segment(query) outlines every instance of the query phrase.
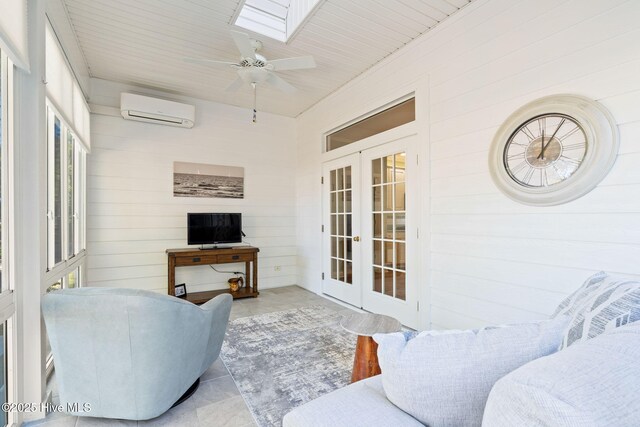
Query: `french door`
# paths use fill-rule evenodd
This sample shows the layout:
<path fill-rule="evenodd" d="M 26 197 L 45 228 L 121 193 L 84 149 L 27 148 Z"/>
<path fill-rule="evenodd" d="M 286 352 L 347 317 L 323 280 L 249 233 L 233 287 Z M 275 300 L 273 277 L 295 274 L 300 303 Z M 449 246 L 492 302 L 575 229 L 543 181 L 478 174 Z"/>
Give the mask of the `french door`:
<path fill-rule="evenodd" d="M 325 214 L 323 220 L 323 253 L 323 292 L 340 300 L 358 307 L 362 307 L 362 294 L 360 288 L 360 252 L 357 246 L 360 242 L 360 154 L 357 153 L 323 164 L 323 205 Z"/>
<path fill-rule="evenodd" d="M 418 320 L 417 259 L 417 224 L 417 175 L 415 145 L 416 136 L 410 136 L 328 162 L 323 165 L 323 211 L 323 269 L 324 273 L 323 292 L 331 296 L 365 310 L 393 316 L 409 327 L 417 327 Z"/>

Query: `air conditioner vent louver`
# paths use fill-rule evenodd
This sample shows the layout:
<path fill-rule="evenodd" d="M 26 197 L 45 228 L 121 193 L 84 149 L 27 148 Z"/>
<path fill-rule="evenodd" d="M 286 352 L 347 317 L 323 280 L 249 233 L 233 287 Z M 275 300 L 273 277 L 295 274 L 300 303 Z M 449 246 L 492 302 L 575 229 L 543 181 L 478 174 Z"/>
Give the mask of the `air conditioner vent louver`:
<path fill-rule="evenodd" d="M 171 126 L 190 128 L 194 126 L 195 112 L 195 107 L 191 105 L 136 94 L 126 93 L 121 93 L 121 114 L 124 119 Z"/>
<path fill-rule="evenodd" d="M 130 110 L 128 112 L 128 118 L 133 119 L 141 119 L 174 125 L 182 126 L 184 124 L 183 120 L 168 118 L 152 117 L 148 114 L 135 112 Z"/>

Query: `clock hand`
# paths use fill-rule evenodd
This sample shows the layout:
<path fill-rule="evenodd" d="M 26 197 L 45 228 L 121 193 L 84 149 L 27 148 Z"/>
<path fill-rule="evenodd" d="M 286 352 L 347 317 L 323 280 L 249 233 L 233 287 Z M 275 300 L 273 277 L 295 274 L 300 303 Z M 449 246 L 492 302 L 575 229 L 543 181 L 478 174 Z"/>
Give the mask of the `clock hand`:
<path fill-rule="evenodd" d="M 544 140 L 544 136 L 545 132 L 543 128 L 542 132 L 541 141 L 541 151 L 538 157 L 538 159 L 544 159 L 544 151 L 546 147 L 545 148 Z"/>
<path fill-rule="evenodd" d="M 566 119 L 563 118 L 554 132 L 549 140 L 546 145 L 543 144 L 540 155 L 536 158 L 539 159 L 544 159 L 543 154 L 549 144 L 553 139 L 565 121 Z M 543 138 L 543 143 L 544 141 L 544 136 Z"/>

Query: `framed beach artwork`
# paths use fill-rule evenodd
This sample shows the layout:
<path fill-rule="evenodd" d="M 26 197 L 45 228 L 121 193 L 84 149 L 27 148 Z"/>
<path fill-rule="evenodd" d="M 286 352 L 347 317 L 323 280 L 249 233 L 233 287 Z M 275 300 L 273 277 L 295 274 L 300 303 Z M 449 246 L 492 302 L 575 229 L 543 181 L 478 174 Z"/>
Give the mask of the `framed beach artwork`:
<path fill-rule="evenodd" d="M 244 198 L 244 167 L 239 167 L 181 162 L 173 162 L 173 183 L 174 181 L 173 191 L 174 197 L 228 198 L 240 199 Z"/>

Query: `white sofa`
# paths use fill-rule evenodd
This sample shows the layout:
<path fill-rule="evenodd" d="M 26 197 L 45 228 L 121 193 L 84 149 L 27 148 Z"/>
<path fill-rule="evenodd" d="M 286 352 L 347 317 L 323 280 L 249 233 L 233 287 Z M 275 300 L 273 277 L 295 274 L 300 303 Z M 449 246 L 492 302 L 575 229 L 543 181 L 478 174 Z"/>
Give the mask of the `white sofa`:
<path fill-rule="evenodd" d="M 640 282 L 610 275 L 601 272 L 587 279 L 584 285 L 562 302 L 552 317 L 566 316 L 568 323 L 562 329 L 560 350 L 526 363 L 503 376 L 489 387 L 491 393 L 479 397 L 485 404 L 472 414 L 452 414 L 452 418 L 441 417 L 434 421 L 424 422 L 430 418 L 402 399 L 398 400 L 397 393 L 388 396 L 384 389 L 393 383 L 383 363 L 386 342 L 380 343 L 379 352 L 383 374 L 353 384 L 328 394 L 295 409 L 283 418 L 283 427 L 358 426 L 487 426 L 491 427 L 534 426 L 640 426 L 640 321 Z M 418 390 L 424 398 L 423 390 L 410 383 L 416 379 L 422 381 L 423 388 L 437 394 L 441 384 L 434 384 L 422 377 L 419 365 L 415 376 L 406 382 L 407 392 Z M 451 399 L 463 409 L 470 392 L 465 388 L 463 393 L 453 394 Z M 420 360 L 411 359 L 411 363 L 428 367 L 430 354 L 425 354 Z M 451 382 L 457 381 L 456 374 L 451 371 Z M 473 405 L 468 405 L 468 412 L 474 412 Z M 404 399 L 413 399 L 410 393 Z"/>

